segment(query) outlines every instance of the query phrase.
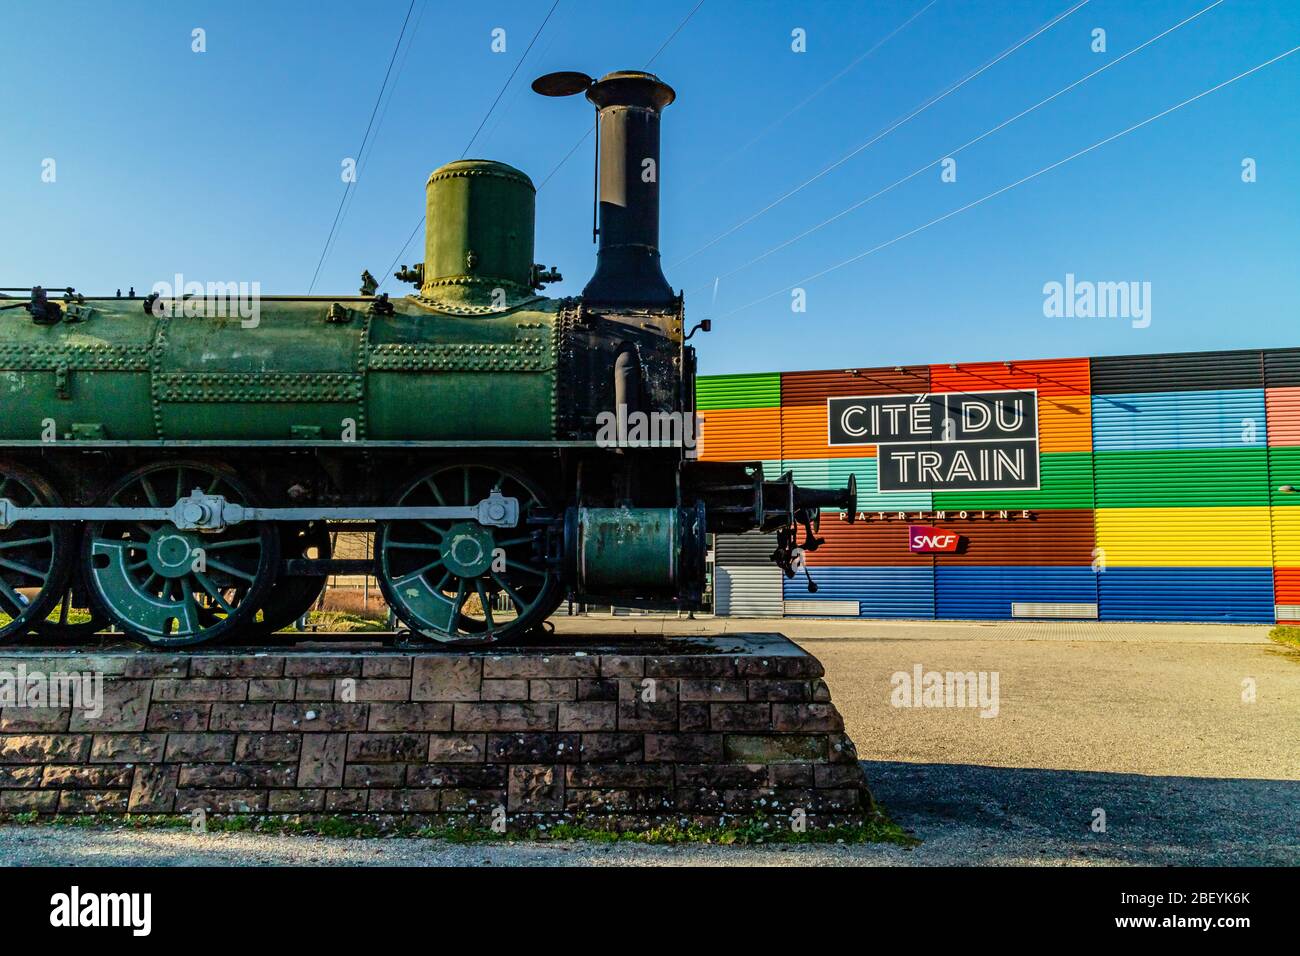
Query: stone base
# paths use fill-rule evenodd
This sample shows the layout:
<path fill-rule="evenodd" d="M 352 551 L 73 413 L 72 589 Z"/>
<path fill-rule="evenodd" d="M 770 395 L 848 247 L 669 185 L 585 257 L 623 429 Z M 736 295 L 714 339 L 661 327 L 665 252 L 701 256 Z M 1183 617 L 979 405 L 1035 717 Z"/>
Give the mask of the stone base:
<path fill-rule="evenodd" d="M 780 634 L 737 634 L 717 637 L 625 638 L 554 637 L 546 646 L 411 652 L 354 644 L 257 651 L 237 648 L 166 654 L 135 649 L 5 649 L 0 662 L 0 813 L 84 813 L 353 814 L 486 822 L 505 813 L 512 820 L 587 821 L 625 828 L 673 819 L 704 823 L 762 813 L 781 818 L 802 811 L 811 826 L 859 819 L 872 808 L 866 782 L 816 659 Z M 102 675 L 102 714 L 38 695 L 52 674 Z"/>

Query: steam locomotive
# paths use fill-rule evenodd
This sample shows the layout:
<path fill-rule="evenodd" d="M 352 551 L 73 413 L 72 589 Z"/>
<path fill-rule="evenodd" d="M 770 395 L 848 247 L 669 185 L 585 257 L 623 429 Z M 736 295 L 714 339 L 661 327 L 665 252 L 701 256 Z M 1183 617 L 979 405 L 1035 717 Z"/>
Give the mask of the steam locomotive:
<path fill-rule="evenodd" d="M 185 290 L 97 297 L 41 289 L 0 301 L 0 639 L 35 634 L 54 642 L 110 625 L 148 645 L 173 648 L 232 638 L 254 643 L 305 614 L 332 573 L 373 573 L 394 613 L 418 640 L 476 643 L 518 640 L 570 599 L 663 609 L 700 607 L 709 532 L 777 531 L 774 560 L 794 575 L 801 549 L 815 548 L 819 508 L 856 510 L 854 487 L 829 491 L 799 489 L 788 474 L 769 481 L 759 463 L 711 463 L 692 458 L 696 356 L 684 309 L 662 274 L 659 251 L 660 121 L 676 93 L 653 74 L 624 70 L 596 80 L 579 73 L 549 74 L 532 84 L 544 96 L 584 93 L 598 114 L 598 267 L 579 298 L 547 298 L 539 290 L 561 276 L 534 262 L 535 187 L 523 171 L 477 158 L 449 163 L 428 177 L 424 261 L 395 275 L 419 288 L 400 300 L 379 293 L 368 272 L 360 296 L 260 296 L 250 309 L 223 308 L 231 297 Z M 330 555 L 332 530 L 374 530 L 373 560 L 343 560 Z"/>

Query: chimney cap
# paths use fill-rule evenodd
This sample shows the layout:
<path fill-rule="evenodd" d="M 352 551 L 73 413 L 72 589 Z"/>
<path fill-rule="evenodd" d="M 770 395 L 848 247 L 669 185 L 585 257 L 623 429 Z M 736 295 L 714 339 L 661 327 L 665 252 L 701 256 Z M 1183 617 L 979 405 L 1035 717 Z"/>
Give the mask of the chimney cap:
<path fill-rule="evenodd" d="M 612 105 L 625 106 L 635 106 L 660 110 L 674 102 L 676 95 L 674 90 L 655 75 L 644 71 L 624 70 L 609 73 L 591 85 L 585 96 L 599 109 Z"/>

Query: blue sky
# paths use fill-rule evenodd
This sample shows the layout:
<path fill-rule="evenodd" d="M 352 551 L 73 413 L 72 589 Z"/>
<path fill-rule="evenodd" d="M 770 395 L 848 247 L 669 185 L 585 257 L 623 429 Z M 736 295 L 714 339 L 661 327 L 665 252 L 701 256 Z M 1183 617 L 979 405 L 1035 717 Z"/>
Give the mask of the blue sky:
<path fill-rule="evenodd" d="M 787 286 L 978 199 L 1300 44 L 1300 5 L 1291 0 L 1230 0 L 957 156 L 957 181 L 941 182 L 938 166 L 717 284 L 714 280 L 961 145 L 1205 7 L 1213 0 L 1093 0 L 974 79 L 769 211 L 700 252 L 696 250 L 858 147 L 1046 23 L 1079 0 L 938 0 L 867 58 L 845 68 L 928 2 L 705 2 L 652 65 L 680 97 L 665 113 L 662 238 L 667 278 L 686 292 L 690 318 L 716 317 L 713 333 L 697 338 L 704 373 L 1300 345 L 1300 52 L 993 199 L 805 284 L 807 311 L 793 313 Z M 109 3 L 8 0 L 0 10 L 0 285 L 71 284 L 91 293 L 149 286 L 178 272 L 198 281 L 259 281 L 265 293 L 306 292 L 341 196 L 340 161 L 356 153 L 409 1 L 345 2 Z M 552 2 L 416 3 L 395 78 L 317 292 L 354 292 L 360 270 L 384 271 L 421 215 L 426 174 L 461 154 Z M 563 0 L 469 153 L 515 164 L 541 183 L 591 124 L 585 101 L 540 99 L 526 88 L 536 74 L 563 68 L 595 73 L 644 66 L 697 0 L 645 4 Z M 585 143 L 539 192 L 537 258 L 565 273 L 551 294 L 577 294 L 590 274 L 591 142 Z M 1081 280 L 1150 282 L 1152 321 L 1044 317 L 1043 286 L 1070 273 Z M 207 53 L 191 52 L 191 30 L 206 30 Z M 495 27 L 506 29 L 507 52 L 490 51 Z M 1242 183 L 1241 161 L 1256 160 L 1257 182 Z M 792 52 L 792 29 L 806 30 L 807 52 Z M 56 160 L 56 182 L 41 182 L 44 159 Z M 1106 30 L 1106 53 L 1091 51 L 1095 28 Z M 420 257 L 419 236 L 403 261 Z"/>

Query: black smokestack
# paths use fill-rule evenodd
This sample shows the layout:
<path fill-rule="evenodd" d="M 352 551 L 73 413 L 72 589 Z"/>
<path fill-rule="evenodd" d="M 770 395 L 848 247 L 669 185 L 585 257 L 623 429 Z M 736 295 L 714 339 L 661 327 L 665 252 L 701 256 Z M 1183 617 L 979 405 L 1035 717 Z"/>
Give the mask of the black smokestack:
<path fill-rule="evenodd" d="M 660 162 L 660 114 L 675 98 L 675 91 L 652 74 L 638 71 L 619 71 L 607 75 L 587 88 L 586 95 L 598 110 L 599 162 L 598 182 L 599 240 L 596 271 L 582 293 L 589 302 L 644 307 L 666 307 L 676 299 L 661 269 L 659 246 Z"/>

